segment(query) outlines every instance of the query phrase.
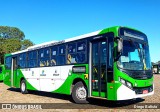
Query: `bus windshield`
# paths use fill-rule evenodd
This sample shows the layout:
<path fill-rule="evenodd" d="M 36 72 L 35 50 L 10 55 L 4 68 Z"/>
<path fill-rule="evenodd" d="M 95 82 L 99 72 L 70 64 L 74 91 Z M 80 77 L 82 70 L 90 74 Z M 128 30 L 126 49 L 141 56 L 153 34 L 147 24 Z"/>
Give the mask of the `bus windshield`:
<path fill-rule="evenodd" d="M 118 61 L 118 63 L 117 63 L 120 68 L 130 70 L 151 70 L 151 65 L 150 58 L 149 49 L 148 45 L 141 43 L 130 40 L 124 40 L 123 43 L 123 50 L 121 55 Z"/>

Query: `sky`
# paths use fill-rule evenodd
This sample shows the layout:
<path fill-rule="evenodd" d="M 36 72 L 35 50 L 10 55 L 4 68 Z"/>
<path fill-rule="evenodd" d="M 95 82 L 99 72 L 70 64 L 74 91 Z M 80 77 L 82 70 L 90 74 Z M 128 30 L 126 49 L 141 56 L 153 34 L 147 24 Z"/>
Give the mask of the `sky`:
<path fill-rule="evenodd" d="M 0 0 L 0 26 L 9 26 L 16 27 L 23 31 L 26 39 L 30 39 L 33 43 L 38 44 L 55 40 L 62 40 L 76 36 L 92 32 L 106 28 L 114 26 L 128 26 L 139 30 L 145 33 L 148 37 L 150 50 L 151 60 L 152 62 L 156 62 L 160 60 L 160 4 L 160 0 Z"/>

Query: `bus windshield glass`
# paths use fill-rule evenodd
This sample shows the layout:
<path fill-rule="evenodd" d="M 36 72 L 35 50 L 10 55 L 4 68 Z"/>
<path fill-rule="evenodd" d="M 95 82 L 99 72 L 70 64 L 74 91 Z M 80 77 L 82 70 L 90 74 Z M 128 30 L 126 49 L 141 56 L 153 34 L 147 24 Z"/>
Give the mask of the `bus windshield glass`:
<path fill-rule="evenodd" d="M 147 44 L 140 43 L 135 41 L 129 40 L 124 40 L 123 43 L 123 50 L 121 55 L 118 61 L 118 66 L 123 69 L 132 70 L 151 70 L 151 64 L 150 59 L 149 48 Z"/>

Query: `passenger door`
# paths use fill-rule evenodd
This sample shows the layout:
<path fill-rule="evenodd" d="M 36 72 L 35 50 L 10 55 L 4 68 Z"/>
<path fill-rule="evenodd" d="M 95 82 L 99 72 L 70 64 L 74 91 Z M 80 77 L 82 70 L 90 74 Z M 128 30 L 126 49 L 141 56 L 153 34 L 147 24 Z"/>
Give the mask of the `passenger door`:
<path fill-rule="evenodd" d="M 11 70 L 12 68 L 11 73 L 11 87 L 15 87 L 17 83 L 17 56 L 13 57 L 12 58 L 12 67 Z"/>
<path fill-rule="evenodd" d="M 107 76 L 106 78 L 107 72 L 106 70 L 107 66 L 107 40 L 105 39 L 101 40 L 98 40 L 91 42 L 91 96 L 100 97 L 106 97 L 107 89 Z"/>

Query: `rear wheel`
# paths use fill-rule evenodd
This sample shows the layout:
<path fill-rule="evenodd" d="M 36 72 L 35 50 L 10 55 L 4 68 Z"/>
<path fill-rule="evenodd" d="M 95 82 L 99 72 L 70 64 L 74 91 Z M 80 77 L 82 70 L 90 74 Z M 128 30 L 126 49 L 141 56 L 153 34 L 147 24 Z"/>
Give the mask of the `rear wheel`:
<path fill-rule="evenodd" d="M 24 80 L 22 80 L 21 83 L 20 90 L 21 88 L 21 93 L 24 94 L 28 93 L 26 85 L 26 81 Z"/>
<path fill-rule="evenodd" d="M 73 100 L 77 103 L 88 103 L 87 98 L 87 90 L 83 83 L 81 82 L 77 82 L 74 86 L 72 92 L 72 96 Z"/>

